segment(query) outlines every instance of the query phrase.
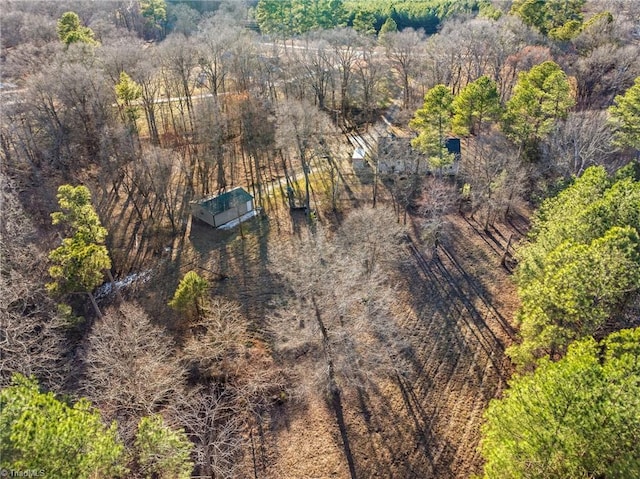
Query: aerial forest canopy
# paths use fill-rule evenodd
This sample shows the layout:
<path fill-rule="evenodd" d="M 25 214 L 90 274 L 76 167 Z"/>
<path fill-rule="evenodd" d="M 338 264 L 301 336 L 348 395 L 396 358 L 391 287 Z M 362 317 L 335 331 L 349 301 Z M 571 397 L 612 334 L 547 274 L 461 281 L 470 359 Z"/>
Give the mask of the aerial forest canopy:
<path fill-rule="evenodd" d="M 640 53 L 640 2 L 585 0 L 79 0 L 41 1 L 1 0 L 0 31 L 0 471 L 16 476 L 35 471 L 62 478 L 348 478 L 639 477 L 638 345 L 640 320 Z"/>
<path fill-rule="evenodd" d="M 615 141 L 619 146 L 632 148 L 636 150 L 640 150 L 640 77 L 637 77 L 633 85 L 624 94 L 616 96 L 614 100 L 614 104 L 609 109 L 610 121 L 614 130 Z"/>
<path fill-rule="evenodd" d="M 640 475 L 640 454 L 638 447 L 640 422 L 640 327 L 614 333 L 599 343 L 591 338 L 578 341 L 571 345 L 565 357 L 557 362 L 542 360 L 533 374 L 513 377 L 503 399 L 492 401 L 485 414 L 487 422 L 483 427 L 482 453 L 486 461 L 484 478 L 545 477 L 607 477 L 630 478 Z"/>
<path fill-rule="evenodd" d="M 556 196 L 545 201 L 534 217 L 528 243 L 519 250 L 520 262 L 518 266 L 517 278 L 522 305 L 518 313 L 522 343 L 511 348 L 511 356 L 517 363 L 525 365 L 544 355 L 554 357 L 564 352 L 571 341 L 605 332 L 608 322 L 615 323 L 624 313 L 624 304 L 640 290 L 640 184 L 637 165 L 631 164 L 610 177 L 603 167 L 591 167 L 571 185 Z"/>
<path fill-rule="evenodd" d="M 0 391 L 0 466 L 4 470 L 24 470 L 43 471 L 61 478 L 101 476 L 118 476 L 123 472 L 122 459 L 124 448 L 118 439 L 116 425 L 105 426 L 102 422 L 99 412 L 85 399 L 71 405 L 59 400 L 50 392 L 46 393 L 40 392 L 37 381 L 20 375 L 14 375 L 10 386 Z"/>
<path fill-rule="evenodd" d="M 527 153 L 530 159 L 536 159 L 537 155 L 536 150 L 540 143 L 552 130 L 557 121 L 566 119 L 569 111 L 575 102 L 566 73 L 554 61 L 546 61 L 533 67 L 527 72 L 521 72 L 518 77 L 518 81 L 514 87 L 512 97 L 506 102 L 506 109 L 503 119 L 503 131 L 516 142 L 521 152 Z"/>
<path fill-rule="evenodd" d="M 132 454 L 127 454 L 118 434 L 115 421 L 106 427 L 98 411 L 86 398 L 72 404 L 57 398 L 50 392 L 41 392 L 36 380 L 15 374 L 10 386 L 0 391 L 0 466 L 3 470 L 28 471 L 41 475 L 49 474 L 62 479 L 84 477 L 124 477 L 131 472 L 127 466 L 129 462 L 151 477 L 188 479 L 193 466 L 189 459 L 192 447 L 183 431 L 174 431 L 157 415 L 142 418 L 139 423 Z"/>

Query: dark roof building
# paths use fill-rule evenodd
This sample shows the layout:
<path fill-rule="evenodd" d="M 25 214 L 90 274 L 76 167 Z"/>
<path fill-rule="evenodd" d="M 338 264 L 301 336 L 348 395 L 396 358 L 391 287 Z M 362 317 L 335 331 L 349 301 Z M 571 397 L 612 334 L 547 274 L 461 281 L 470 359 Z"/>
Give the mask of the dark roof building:
<path fill-rule="evenodd" d="M 214 227 L 218 227 L 230 222 L 238 219 L 254 210 L 253 197 L 241 187 L 237 187 L 227 192 L 214 196 L 191 202 L 192 215 L 196 218 L 209 224 Z"/>

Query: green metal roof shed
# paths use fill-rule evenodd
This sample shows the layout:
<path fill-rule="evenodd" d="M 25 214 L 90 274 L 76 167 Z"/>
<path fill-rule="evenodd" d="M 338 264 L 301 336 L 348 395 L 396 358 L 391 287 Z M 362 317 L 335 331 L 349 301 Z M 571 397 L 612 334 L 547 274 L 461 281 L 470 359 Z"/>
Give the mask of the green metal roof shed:
<path fill-rule="evenodd" d="M 241 217 L 254 210 L 253 197 L 241 187 L 237 187 L 227 192 L 214 196 L 191 202 L 192 215 L 196 218 L 209 224 L 215 228 Z"/>

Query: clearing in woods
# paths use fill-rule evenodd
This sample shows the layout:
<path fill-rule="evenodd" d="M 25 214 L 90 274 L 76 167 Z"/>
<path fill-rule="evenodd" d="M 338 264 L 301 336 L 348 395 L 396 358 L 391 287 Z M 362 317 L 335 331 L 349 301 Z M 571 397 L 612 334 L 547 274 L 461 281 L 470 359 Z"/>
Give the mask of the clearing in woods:
<path fill-rule="evenodd" d="M 520 235 L 525 225 L 500 224 L 487 235 L 475 221 L 452 215 L 454 241 L 445 247 L 441 245 L 433 256 L 427 259 L 413 242 L 407 246 L 407 255 L 413 259 L 405 264 L 405 314 L 397 318 L 399 329 L 411 346 L 411 370 L 390 380 L 375 380 L 364 392 L 345 391 L 342 402 L 345 424 L 356 477 L 449 478 L 466 478 L 481 471 L 482 462 L 477 450 L 483 413 L 490 399 L 496 397 L 505 386 L 511 371 L 503 350 L 511 343 L 513 332 L 508 322 L 516 308 L 515 289 L 501 261 L 509 234 Z M 302 407 L 284 406 L 267 431 L 266 452 L 270 459 L 264 469 L 264 477 L 305 478 L 350 477 L 350 471 L 335 411 L 322 399 L 314 397 Z M 301 378 L 311 367 L 298 357 L 287 366 L 299 370 Z"/>
<path fill-rule="evenodd" d="M 449 240 L 440 244 L 434 254 L 425 255 L 419 240 L 414 238 L 402 246 L 404 261 L 393 282 L 398 285 L 400 311 L 393 316 L 394 328 L 408 346 L 404 352 L 410 366 L 400 374 L 382 377 L 371 372 L 365 387 L 342 388 L 339 399 L 322 393 L 314 382 L 314 372 L 322 362 L 321 345 L 271 344 L 275 367 L 281 368 L 291 380 L 291 395 L 261 413 L 251 432 L 250 449 L 244 452 L 245 477 L 306 479 L 335 477 L 464 478 L 481 471 L 482 460 L 477 450 L 483 413 L 489 401 L 499 395 L 512 371 L 503 351 L 514 341 L 510 321 L 517 306 L 515 288 L 502 259 L 511 236 L 515 242 L 525 234 L 528 222 L 522 217 L 486 230 L 476 221 L 454 212 L 446 217 L 451 226 Z M 183 240 L 164 250 L 155 271 L 167 288 L 148 288 L 146 304 L 162 312 L 182 274 L 194 269 L 211 281 L 215 293 L 239 303 L 255 334 L 268 341 L 269 319 L 287 307 L 280 300 L 291 287 L 273 263 L 281 250 L 296 251 L 298 243 L 312 233 L 304 214 L 291 214 L 285 204 L 282 180 L 269 186 L 268 217 L 259 217 L 230 232 L 220 232 L 194 221 Z M 322 228 L 339 223 L 348 210 L 371 202 L 372 181 L 361 182 L 346 159 L 338 168 L 340 183 L 337 205 L 342 214 L 330 213 L 331 185 L 322 185 L 327 176 L 322 174 L 312 187 L 312 201 L 321 213 Z M 379 204 L 390 203 L 390 192 L 380 185 L 378 193 Z"/>
<path fill-rule="evenodd" d="M 510 320 L 517 305 L 514 285 L 502 261 L 508 237 L 521 238 L 528 225 L 523 217 L 508 223 L 499 223 L 488 232 L 475 220 L 454 213 L 447 218 L 452 224 L 451 240 L 428 256 L 423 254 L 419 244 L 413 240 L 404 245 L 406 260 L 398 277 L 404 311 L 396 317 L 398 331 L 409 346 L 410 369 L 391 378 L 371 378 L 366 388 L 343 388 L 340 410 L 311 384 L 321 353 L 315 348 L 289 350 L 274 346 L 275 361 L 298 382 L 296 397 L 264 413 L 253 435 L 254 450 L 246 454 L 248 476 L 261 478 L 390 477 L 415 478 L 462 478 L 481 471 L 481 459 L 477 451 L 483 412 L 491 399 L 499 395 L 511 373 L 509 361 L 504 357 L 504 349 L 514 340 Z M 217 292 L 241 303 L 249 319 L 260 329 L 274 311 L 273 301 L 286 286 L 283 278 L 269 269 L 269 262 L 278 248 L 292 248 L 306 229 L 298 220 L 283 216 L 274 224 L 274 218 L 255 220 L 243 232 L 225 233 L 222 239 L 205 226 L 194 224 L 191 233 L 192 249 L 184 250 L 183 264 L 198 264 L 212 271 L 222 271 L 228 279 L 217 283 Z"/>

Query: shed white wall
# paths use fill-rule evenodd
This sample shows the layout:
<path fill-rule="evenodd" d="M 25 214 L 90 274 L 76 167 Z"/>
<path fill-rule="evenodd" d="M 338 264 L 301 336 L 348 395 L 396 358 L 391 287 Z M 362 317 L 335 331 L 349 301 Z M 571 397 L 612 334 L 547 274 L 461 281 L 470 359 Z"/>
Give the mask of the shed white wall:
<path fill-rule="evenodd" d="M 192 205 L 192 215 L 201 220 L 212 226 L 216 227 L 217 226 L 213 215 L 205 209 L 198 205 Z"/>

